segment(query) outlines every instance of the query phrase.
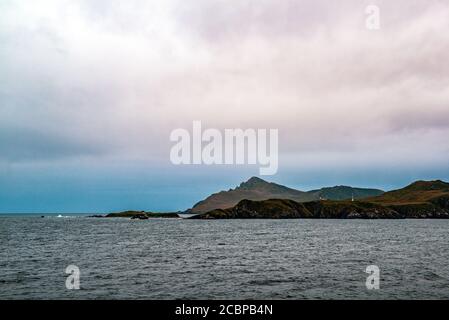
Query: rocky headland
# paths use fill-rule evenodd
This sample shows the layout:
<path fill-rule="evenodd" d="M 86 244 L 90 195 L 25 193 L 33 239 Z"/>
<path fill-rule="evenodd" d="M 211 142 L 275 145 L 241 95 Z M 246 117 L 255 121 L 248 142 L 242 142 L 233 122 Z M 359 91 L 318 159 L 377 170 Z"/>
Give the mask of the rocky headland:
<path fill-rule="evenodd" d="M 415 218 L 435 218 L 444 219 L 449 218 L 449 183 L 438 180 L 436 181 L 418 181 L 402 189 L 391 191 L 375 197 L 366 198 L 362 201 L 354 200 L 345 200 L 341 201 L 327 200 L 300 202 L 288 199 L 271 199 L 259 201 L 247 200 L 242 200 L 235 206 L 224 209 L 219 208 L 191 217 L 190 219 L 283 219 L 301 218 L 342 219 L 392 219 Z"/>

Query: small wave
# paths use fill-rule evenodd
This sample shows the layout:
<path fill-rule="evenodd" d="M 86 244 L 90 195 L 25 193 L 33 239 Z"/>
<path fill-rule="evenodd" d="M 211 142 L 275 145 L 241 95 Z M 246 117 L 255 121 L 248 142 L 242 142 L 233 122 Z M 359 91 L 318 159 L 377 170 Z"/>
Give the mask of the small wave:
<path fill-rule="evenodd" d="M 440 280 L 447 279 L 441 275 L 436 273 L 432 271 L 427 271 L 424 275 L 424 279 L 430 281 L 436 280 Z"/>
<path fill-rule="evenodd" d="M 294 278 L 288 278 L 286 279 L 268 279 L 252 280 L 248 282 L 248 284 L 253 285 L 273 285 L 281 283 L 288 283 L 295 282 L 298 280 Z"/>

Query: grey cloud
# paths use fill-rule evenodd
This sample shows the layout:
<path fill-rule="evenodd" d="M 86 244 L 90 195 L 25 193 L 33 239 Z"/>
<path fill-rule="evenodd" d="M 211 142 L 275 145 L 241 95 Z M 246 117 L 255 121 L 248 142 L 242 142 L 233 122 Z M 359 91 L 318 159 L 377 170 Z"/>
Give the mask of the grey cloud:
<path fill-rule="evenodd" d="M 273 1 L 239 1 L 231 4 L 227 1 L 212 1 L 200 0 L 191 5 L 180 2 L 175 14 L 181 25 L 194 35 L 199 36 L 208 41 L 217 44 L 225 40 L 240 40 L 254 35 L 265 37 L 306 34 L 314 30 L 318 21 L 320 21 L 320 26 L 331 25 L 331 21 L 347 6 L 341 3 L 337 4 L 329 1 L 325 4 L 321 1 L 294 1 L 290 0 L 281 2 Z"/>
<path fill-rule="evenodd" d="M 35 129 L 20 128 L 10 128 L 0 127 L 0 159 L 7 161 L 34 161 L 58 159 L 87 156 L 97 156 L 105 154 L 106 150 L 100 145 L 86 143 L 86 141 L 77 141 L 70 137 L 66 137 L 45 132 L 44 128 L 39 130 Z"/>
<path fill-rule="evenodd" d="M 393 112 L 389 119 L 390 128 L 394 131 L 415 130 L 440 130 L 449 129 L 449 101 L 445 108 L 446 109 L 434 110 L 428 110 L 424 104 L 421 109 L 416 110 L 412 110 L 409 112 Z"/>
<path fill-rule="evenodd" d="M 413 133 L 424 129 L 446 130 L 447 126 L 444 102 L 448 101 L 449 66 L 444 60 L 449 48 L 447 3 L 437 1 L 380 1 L 382 28 L 374 34 L 364 28 L 364 6 L 372 1 L 266 1 L 125 1 L 44 2 L 35 10 L 25 10 L 18 3 L 0 12 L 0 37 L 3 41 L 1 51 L 0 126 L 4 132 L 1 147 L 9 159 L 34 159 L 34 155 L 64 157 L 101 153 L 149 157 L 165 155 L 169 146 L 168 133 L 178 127 L 190 127 L 192 120 L 201 120 L 210 127 L 278 127 L 285 138 L 281 149 L 300 157 L 304 151 L 340 150 L 348 154 L 394 152 L 385 145 L 390 141 L 412 148 L 412 139 L 423 139 Z M 378 143 L 375 152 L 369 147 L 371 143 Z"/>

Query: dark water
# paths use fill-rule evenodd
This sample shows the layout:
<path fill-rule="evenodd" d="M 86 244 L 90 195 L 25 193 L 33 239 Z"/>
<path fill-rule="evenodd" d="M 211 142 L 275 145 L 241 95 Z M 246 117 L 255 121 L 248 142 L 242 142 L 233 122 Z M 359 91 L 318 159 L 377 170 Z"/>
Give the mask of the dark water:
<path fill-rule="evenodd" d="M 7 218 L 0 217 L 0 299 L 33 299 L 101 299 L 105 298 L 120 299 L 260 299 L 436 299 L 449 298 L 449 221 L 445 220 L 243 220 L 201 221 L 174 219 L 157 219 L 142 221 L 123 219 L 32 217 Z M 67 290 L 65 269 L 71 263 L 81 269 L 81 290 Z M 367 290 L 365 286 L 366 277 L 365 268 L 374 264 L 380 268 L 380 290 Z"/>

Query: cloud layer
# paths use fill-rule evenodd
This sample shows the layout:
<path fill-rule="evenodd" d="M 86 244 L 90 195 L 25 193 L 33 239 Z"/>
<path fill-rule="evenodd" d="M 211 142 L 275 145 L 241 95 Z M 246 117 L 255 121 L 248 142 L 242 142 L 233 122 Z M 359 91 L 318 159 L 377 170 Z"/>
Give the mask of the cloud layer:
<path fill-rule="evenodd" d="M 169 161 L 169 132 L 178 127 L 190 128 L 193 120 L 201 120 L 205 126 L 220 128 L 278 128 L 280 136 L 280 173 L 324 168 L 344 171 L 354 167 L 366 171 L 402 167 L 417 172 L 423 168 L 440 168 L 440 177 L 445 178 L 449 153 L 449 65 L 446 61 L 449 49 L 449 4 L 444 1 L 346 1 L 342 4 L 331 1 L 205 1 L 88 1 L 48 0 L 32 6 L 29 1 L 3 1 L 0 5 L 0 157 L 1 174 L 13 174 L 11 166 L 46 164 L 47 169 L 80 163 L 87 168 L 121 165 L 128 166 L 136 161 L 143 167 L 173 169 Z M 365 8 L 369 3 L 380 7 L 381 30 L 371 31 L 365 27 Z M 390 184 L 386 173 L 384 183 Z"/>

